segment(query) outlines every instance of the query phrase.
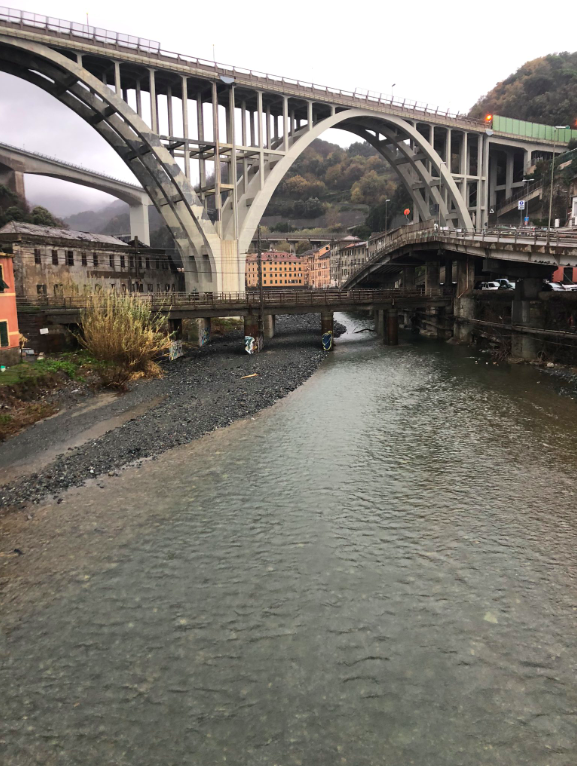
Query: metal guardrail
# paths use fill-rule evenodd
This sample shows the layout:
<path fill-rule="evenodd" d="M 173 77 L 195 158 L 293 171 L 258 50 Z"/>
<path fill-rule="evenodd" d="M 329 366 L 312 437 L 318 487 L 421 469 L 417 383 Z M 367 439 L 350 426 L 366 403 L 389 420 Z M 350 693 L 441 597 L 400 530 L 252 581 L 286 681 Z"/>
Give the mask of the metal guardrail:
<path fill-rule="evenodd" d="M 451 294 L 439 288 L 415 288 L 410 290 L 404 289 L 373 290 L 369 289 L 344 290 L 288 291 L 266 291 L 263 300 L 264 307 L 279 309 L 279 314 L 284 308 L 313 307 L 326 307 L 337 308 L 344 305 L 368 305 L 374 303 L 402 298 L 409 299 L 420 299 L 424 297 L 436 298 Z M 140 301 L 149 305 L 155 312 L 168 313 L 172 310 L 186 310 L 251 309 L 258 311 L 260 304 L 259 292 L 241 293 L 172 293 L 167 296 L 160 294 L 132 294 Z M 20 310 L 33 309 L 61 310 L 65 311 L 86 309 L 90 304 L 90 295 L 50 296 L 25 295 L 17 297 L 17 305 Z"/>
<path fill-rule="evenodd" d="M 430 106 L 426 103 L 407 99 L 395 100 L 393 96 L 362 89 L 350 91 L 265 73 L 253 70 L 222 64 L 199 58 L 162 50 L 159 42 L 83 24 L 0 6 L 0 24 L 8 26 L 23 28 L 27 27 L 60 37 L 66 37 L 84 42 L 90 42 L 137 53 L 143 53 L 148 56 L 182 65 L 189 65 L 210 70 L 214 74 L 234 75 L 236 74 L 275 86 L 284 85 L 310 91 L 312 95 L 324 94 L 325 97 L 343 97 L 352 99 L 359 105 L 386 105 L 432 117 L 441 117 L 466 123 L 477 129 L 484 129 L 484 121 Z"/>

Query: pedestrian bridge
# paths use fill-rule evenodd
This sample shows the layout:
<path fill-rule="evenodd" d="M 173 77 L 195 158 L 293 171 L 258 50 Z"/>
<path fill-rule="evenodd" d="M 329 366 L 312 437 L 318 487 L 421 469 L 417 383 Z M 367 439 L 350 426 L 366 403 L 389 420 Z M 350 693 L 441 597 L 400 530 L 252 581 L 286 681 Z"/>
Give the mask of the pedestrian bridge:
<path fill-rule="evenodd" d="M 577 131 L 556 131 L 550 127 L 509 121 L 491 124 L 420 103 L 368 91 L 349 91 L 214 63 L 164 50 L 155 41 L 4 7 L 0 11 L 0 70 L 25 80 L 46 91 L 90 124 L 124 160 L 170 228 L 181 254 L 188 292 L 243 292 L 245 281 L 245 260 L 253 235 L 275 189 L 301 153 L 329 128 L 340 128 L 370 143 L 389 162 L 413 201 L 413 221 L 436 219 L 442 226 L 481 231 L 487 222 L 489 207 L 501 194 L 508 198 L 522 182 L 523 171 L 539 156 L 561 152 Z M 506 178 L 501 189 L 498 179 Z"/>

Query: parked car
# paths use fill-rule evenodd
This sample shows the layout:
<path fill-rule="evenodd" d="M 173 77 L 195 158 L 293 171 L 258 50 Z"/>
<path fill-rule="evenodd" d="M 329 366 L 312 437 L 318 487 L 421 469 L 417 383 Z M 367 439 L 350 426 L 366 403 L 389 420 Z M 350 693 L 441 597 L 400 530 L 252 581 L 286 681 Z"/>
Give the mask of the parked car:
<path fill-rule="evenodd" d="M 515 283 L 506 278 L 499 278 L 492 281 L 499 283 L 499 289 L 510 289 L 514 290 L 515 288 Z"/>
<path fill-rule="evenodd" d="M 542 291 L 552 291 L 565 292 L 566 290 L 565 286 L 560 283 L 544 280 L 543 282 Z"/>
<path fill-rule="evenodd" d="M 500 284 L 496 281 L 491 281 L 489 282 L 481 282 L 479 285 L 478 289 L 483 290 L 481 291 L 495 290 L 495 291 L 500 289 Z"/>

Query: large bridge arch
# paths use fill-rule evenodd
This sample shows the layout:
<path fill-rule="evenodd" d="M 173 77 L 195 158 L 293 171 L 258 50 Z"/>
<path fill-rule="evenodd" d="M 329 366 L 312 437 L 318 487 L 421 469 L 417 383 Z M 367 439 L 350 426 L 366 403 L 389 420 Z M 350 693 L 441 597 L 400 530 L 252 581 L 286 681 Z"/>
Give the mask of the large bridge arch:
<path fill-rule="evenodd" d="M 460 227 L 472 230 L 473 225 L 466 203 L 445 162 L 427 139 L 407 120 L 395 115 L 377 116 L 372 112 L 356 108 L 337 112 L 298 132 L 293 137 L 288 151 L 270 167 L 263 184 L 261 177 L 262 169 L 258 169 L 251 178 L 245 192 L 238 196 L 239 252 L 246 253 L 261 218 L 274 192 L 294 162 L 312 142 L 330 128 L 336 128 L 346 130 L 366 139 L 389 161 L 405 187 L 409 191 L 421 218 L 425 219 L 431 216 L 407 175 L 395 161 L 389 147 L 396 147 L 403 154 L 407 165 L 411 166 L 423 185 L 427 186 L 432 196 L 440 207 L 443 223 L 447 222 L 448 212 L 447 206 L 439 190 L 439 184 L 443 185 L 457 213 Z M 428 162 L 437 173 L 435 178 L 424 164 Z M 417 152 L 405 144 L 408 139 Z"/>
<path fill-rule="evenodd" d="M 220 289 L 214 278 L 220 271 L 221 242 L 202 204 L 172 155 L 162 144 L 159 137 L 122 98 L 78 63 L 48 46 L 27 40 L 21 41 L 0 33 L 0 71 L 28 81 L 53 96 L 92 126 L 119 155 L 132 171 L 167 224 L 178 246 L 186 272 L 192 272 L 202 289 Z M 208 259 L 210 266 L 208 276 L 205 263 Z"/>

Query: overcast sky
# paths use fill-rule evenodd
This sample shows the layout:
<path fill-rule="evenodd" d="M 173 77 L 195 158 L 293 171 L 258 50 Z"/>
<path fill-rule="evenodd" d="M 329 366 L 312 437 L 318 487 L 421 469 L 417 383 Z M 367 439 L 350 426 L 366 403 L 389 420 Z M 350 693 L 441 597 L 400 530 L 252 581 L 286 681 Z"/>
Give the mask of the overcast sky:
<path fill-rule="evenodd" d="M 158 41 L 163 49 L 212 60 L 214 43 L 216 61 L 349 90 L 360 88 L 389 94 L 395 82 L 394 95 L 461 112 L 467 111 L 478 98 L 528 60 L 550 53 L 575 49 L 576 8 L 569 3 L 558 7 L 554 22 L 546 23 L 543 4 L 534 1 L 486 0 L 480 3 L 444 3 L 419 0 L 405 4 L 381 2 L 345 3 L 323 3 L 300 0 L 282 4 L 254 0 L 250 3 L 226 0 L 208 6 L 202 3 L 156 4 L 86 0 L 83 6 L 69 0 L 30 0 L 31 5 L 8 1 L 10 7 L 86 23 L 86 16 L 78 9 L 89 12 L 89 24 Z M 0 141 L 37 151 L 133 181 L 130 171 L 93 129 L 49 96 L 21 80 L 0 73 Z M 113 201 L 106 195 L 55 180 L 26 177 L 28 197 L 51 205 L 61 215 Z M 351 139 L 345 132 L 332 131 L 324 137 L 347 146 Z"/>

